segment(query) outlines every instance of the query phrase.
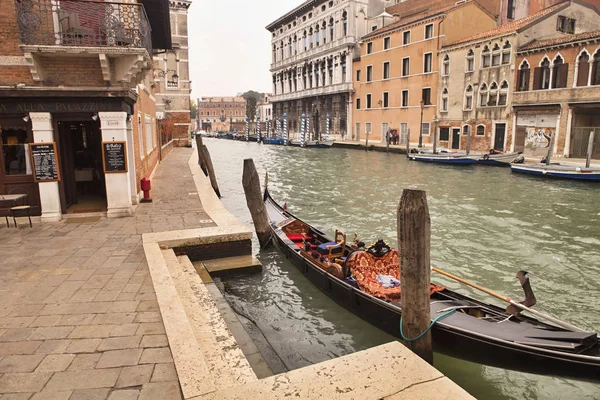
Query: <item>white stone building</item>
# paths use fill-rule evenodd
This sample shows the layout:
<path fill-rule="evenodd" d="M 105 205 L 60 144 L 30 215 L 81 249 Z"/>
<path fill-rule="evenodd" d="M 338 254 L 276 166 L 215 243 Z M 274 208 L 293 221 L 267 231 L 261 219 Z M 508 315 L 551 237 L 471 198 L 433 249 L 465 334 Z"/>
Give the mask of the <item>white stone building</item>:
<path fill-rule="evenodd" d="M 260 116 L 260 121 L 264 122 L 268 120 L 273 120 L 273 109 L 271 101 L 271 94 L 265 94 L 262 99 L 258 102 L 257 107 L 257 115 Z"/>
<path fill-rule="evenodd" d="M 378 0 L 308 0 L 270 24 L 266 27 L 271 33 L 273 94 L 271 98 L 274 118 L 280 118 L 287 113 L 288 129 L 292 136 L 298 133 L 301 127 L 301 115 L 305 114 L 310 117 L 311 134 L 316 136 L 325 131 L 326 114 L 330 116 L 330 130 L 335 135 L 345 136 L 351 123 L 352 107 L 351 93 L 353 89 L 352 62 L 353 58 L 358 55 L 358 41 L 367 31 L 368 26 L 393 2 Z"/>

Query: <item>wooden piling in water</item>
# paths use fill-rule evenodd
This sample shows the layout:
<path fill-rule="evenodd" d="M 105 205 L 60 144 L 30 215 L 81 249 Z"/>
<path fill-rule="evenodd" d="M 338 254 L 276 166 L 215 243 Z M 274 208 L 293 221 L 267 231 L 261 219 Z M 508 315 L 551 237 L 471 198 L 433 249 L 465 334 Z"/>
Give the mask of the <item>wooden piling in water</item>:
<path fill-rule="evenodd" d="M 419 190 L 404 189 L 397 211 L 397 233 L 398 241 L 401 283 L 402 330 L 405 338 L 415 338 L 425 332 L 430 323 L 430 217 L 427 203 L 426 192 Z M 431 332 L 429 331 L 419 339 L 405 342 L 408 347 L 428 363 L 433 364 Z"/>
<path fill-rule="evenodd" d="M 271 236 L 270 228 L 261 190 L 259 177 L 254 164 L 253 159 L 245 159 L 244 162 L 242 182 L 245 194 L 247 205 L 252 217 L 258 239 L 261 247 L 266 245 L 269 241 Z"/>
<path fill-rule="evenodd" d="M 551 133 L 551 134 L 548 146 L 548 150 L 545 163 L 548 167 L 550 165 L 551 161 L 552 154 L 554 146 L 555 136 L 555 132 Z"/>
<path fill-rule="evenodd" d="M 588 145 L 586 160 L 586 168 L 590 167 L 593 149 L 595 132 L 591 131 L 590 133 Z"/>
<path fill-rule="evenodd" d="M 202 149 L 203 149 L 203 143 L 201 135 L 197 134 L 196 134 L 195 138 L 198 155 L 198 164 L 206 176 L 208 176 L 208 171 L 206 163 Z"/>
<path fill-rule="evenodd" d="M 213 166 L 210 154 L 208 148 L 203 144 L 201 149 L 203 154 L 202 158 L 203 158 L 206 168 L 205 174 L 209 177 L 212 187 L 219 198 L 221 198 L 221 196 Z"/>

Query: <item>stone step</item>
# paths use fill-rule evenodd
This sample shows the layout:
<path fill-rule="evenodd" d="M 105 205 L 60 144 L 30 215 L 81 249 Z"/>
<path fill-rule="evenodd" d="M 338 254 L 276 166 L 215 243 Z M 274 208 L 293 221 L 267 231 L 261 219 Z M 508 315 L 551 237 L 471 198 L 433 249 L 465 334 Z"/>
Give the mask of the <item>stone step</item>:
<path fill-rule="evenodd" d="M 213 276 L 221 277 L 230 274 L 253 273 L 262 271 L 262 266 L 259 260 L 253 255 L 243 255 L 239 256 L 222 258 L 194 262 L 194 267 L 198 264 L 203 264 L 205 269 Z"/>

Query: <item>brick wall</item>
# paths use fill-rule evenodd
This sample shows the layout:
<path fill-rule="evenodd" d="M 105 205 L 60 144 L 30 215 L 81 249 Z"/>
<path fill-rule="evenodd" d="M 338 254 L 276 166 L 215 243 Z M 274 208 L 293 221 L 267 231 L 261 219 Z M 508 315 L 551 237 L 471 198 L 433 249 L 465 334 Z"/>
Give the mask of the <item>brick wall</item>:
<path fill-rule="evenodd" d="M 173 134 L 173 139 L 175 146 L 186 146 L 190 145 L 190 127 L 191 121 L 189 112 L 169 112 L 170 117 L 175 124 Z M 179 124 L 189 124 L 187 125 L 177 125 Z"/>
<path fill-rule="evenodd" d="M 20 48 L 20 42 L 14 0 L 0 0 L 0 57 L 7 56 L 18 57 L 22 57 L 23 53 Z M 12 86 L 18 83 L 24 83 L 29 84 L 33 83 L 30 71 L 27 66 L 22 66 L 4 65 L 0 70 L 0 85 L 8 85 Z"/>
<path fill-rule="evenodd" d="M 60 85 L 69 86 L 104 86 L 104 80 L 100 64 L 97 56 L 88 58 L 80 57 L 67 58 L 57 57 L 44 57 L 40 59 L 44 66 L 44 73 L 43 80 L 45 85 L 54 86 Z"/>
<path fill-rule="evenodd" d="M 140 185 L 140 181 L 144 176 L 149 178 L 159 161 L 161 145 L 159 135 L 159 131 L 156 119 L 156 104 L 148 92 L 138 85 L 139 98 L 134 107 L 134 112 L 132 120 L 134 148 L 134 152 L 136 171 L 136 181 L 137 193 L 141 190 Z M 150 150 L 150 154 L 146 154 L 147 149 L 146 142 L 146 124 L 145 120 L 146 114 L 155 119 L 153 124 L 155 133 L 154 138 L 154 148 Z M 141 127 L 138 119 L 141 118 Z"/>

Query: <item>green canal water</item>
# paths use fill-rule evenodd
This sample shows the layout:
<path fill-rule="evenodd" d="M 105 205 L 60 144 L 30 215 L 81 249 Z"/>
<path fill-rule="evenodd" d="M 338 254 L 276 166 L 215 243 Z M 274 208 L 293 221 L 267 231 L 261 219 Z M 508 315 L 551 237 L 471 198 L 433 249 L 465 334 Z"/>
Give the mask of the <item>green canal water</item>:
<path fill-rule="evenodd" d="M 431 218 L 431 258 L 433 265 L 510 297 L 524 297 L 514 274 L 521 269 L 529 271 L 538 302 L 536 308 L 591 330 L 600 331 L 600 185 L 535 179 L 511 174 L 509 169 L 494 167 L 461 167 L 439 166 L 410 162 L 400 155 L 331 148 L 312 150 L 215 139 L 205 139 L 213 160 L 225 207 L 248 226 L 252 226 L 241 183 L 243 159 L 253 158 L 262 180 L 268 170 L 270 191 L 276 200 L 287 203 L 290 211 L 329 234 L 338 228 L 350 234 L 356 231 L 365 243 L 381 237 L 396 246 L 396 208 L 404 188 L 418 188 L 427 192 Z M 294 369 L 382 344 L 395 339 L 340 307 L 312 285 L 274 247 L 261 252 L 255 242 L 255 250 L 264 265 L 262 274 L 229 279 L 224 282 L 226 297 L 235 309 L 252 319 L 288 369 Z M 435 354 L 434 366 L 479 399 L 600 399 L 600 385 L 561 378 L 533 375 L 475 364 Z M 460 292 L 493 302 L 480 293 L 433 273 L 432 279 Z"/>

